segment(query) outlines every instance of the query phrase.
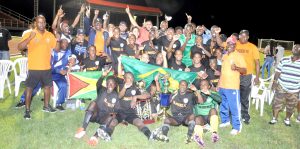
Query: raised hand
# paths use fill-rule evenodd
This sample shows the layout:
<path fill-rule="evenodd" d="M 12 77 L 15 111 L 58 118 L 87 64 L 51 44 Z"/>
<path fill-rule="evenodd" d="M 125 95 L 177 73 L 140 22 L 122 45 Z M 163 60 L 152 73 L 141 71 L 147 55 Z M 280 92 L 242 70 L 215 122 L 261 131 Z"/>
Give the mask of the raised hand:
<path fill-rule="evenodd" d="M 128 5 L 127 6 L 125 10 L 125 11 L 128 15 L 130 13 L 130 9 Z"/>
<path fill-rule="evenodd" d="M 84 13 L 85 9 L 85 4 L 82 4 L 80 9 L 79 13 L 82 13 L 80 14 Z"/>
<path fill-rule="evenodd" d="M 94 15 L 97 16 L 99 15 L 99 10 L 97 9 L 95 10 L 94 11 Z"/>
<path fill-rule="evenodd" d="M 191 23 L 192 17 L 193 16 L 191 16 L 186 13 L 185 13 L 189 23 L 190 21 Z"/>

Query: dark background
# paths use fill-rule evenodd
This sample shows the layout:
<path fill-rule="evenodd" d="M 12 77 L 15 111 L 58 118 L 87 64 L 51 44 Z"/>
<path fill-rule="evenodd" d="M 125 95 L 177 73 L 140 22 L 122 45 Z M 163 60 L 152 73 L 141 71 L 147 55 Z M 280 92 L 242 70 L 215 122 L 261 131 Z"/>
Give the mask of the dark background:
<path fill-rule="evenodd" d="M 300 24 L 300 18 L 299 5 L 294 4 L 297 2 L 285 1 L 236 1 L 230 1 L 194 0 L 111 0 L 118 2 L 125 2 L 159 7 L 163 13 L 174 16 L 169 25 L 173 27 L 180 26 L 184 26 L 186 19 L 185 12 L 191 15 L 193 18 L 192 22 L 194 22 L 198 25 L 203 24 L 208 28 L 212 25 L 219 25 L 222 29 L 222 33 L 229 35 L 234 32 L 238 32 L 243 29 L 246 29 L 250 31 L 250 41 L 257 43 L 257 38 L 262 38 L 267 39 L 271 38 L 279 40 L 291 40 L 299 44 L 300 40 L 298 36 Z M 0 0 L 1 4 L 2 5 L 14 10 L 30 18 L 33 18 L 33 0 Z M 39 13 L 45 15 L 49 24 L 52 24 L 53 6 L 53 0 L 40 0 Z M 57 0 L 57 9 L 60 4 L 66 4 L 76 0 Z M 77 14 L 79 7 L 78 8 L 74 8 L 74 10 L 66 10 L 67 14 Z M 65 16 L 69 17 L 73 19 L 70 15 Z"/>

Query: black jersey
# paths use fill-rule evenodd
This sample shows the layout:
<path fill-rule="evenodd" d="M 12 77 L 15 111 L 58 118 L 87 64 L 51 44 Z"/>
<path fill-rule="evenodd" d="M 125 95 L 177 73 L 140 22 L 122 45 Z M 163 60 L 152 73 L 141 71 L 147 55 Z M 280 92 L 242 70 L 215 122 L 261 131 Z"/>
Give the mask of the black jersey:
<path fill-rule="evenodd" d="M 194 113 L 193 112 L 193 107 L 195 103 L 196 95 L 192 92 L 186 92 L 186 93 L 182 95 L 179 93 L 175 93 L 177 94 L 172 95 L 171 112 L 173 116 L 183 116 Z"/>

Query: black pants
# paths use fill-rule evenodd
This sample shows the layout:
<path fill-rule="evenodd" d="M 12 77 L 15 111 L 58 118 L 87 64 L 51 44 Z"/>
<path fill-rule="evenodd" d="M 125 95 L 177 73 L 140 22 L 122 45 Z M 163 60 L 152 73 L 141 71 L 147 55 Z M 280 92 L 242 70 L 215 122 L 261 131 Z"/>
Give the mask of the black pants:
<path fill-rule="evenodd" d="M 249 95 L 251 91 L 251 85 L 252 75 L 243 75 L 245 76 L 241 76 L 240 81 L 240 92 L 241 108 L 241 112 L 242 118 L 246 120 L 247 121 L 251 120 L 250 119 L 249 110 L 248 112 L 249 106 Z"/>

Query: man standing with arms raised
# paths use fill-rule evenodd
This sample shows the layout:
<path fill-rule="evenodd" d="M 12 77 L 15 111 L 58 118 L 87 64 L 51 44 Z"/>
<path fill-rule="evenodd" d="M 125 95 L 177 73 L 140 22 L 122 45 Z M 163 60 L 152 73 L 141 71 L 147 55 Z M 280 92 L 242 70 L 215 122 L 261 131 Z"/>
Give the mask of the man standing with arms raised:
<path fill-rule="evenodd" d="M 51 67 L 50 63 L 51 57 L 51 51 L 54 49 L 58 49 L 59 45 L 54 35 L 45 29 L 46 25 L 46 21 L 44 16 L 40 15 L 36 17 L 36 27 L 33 31 L 29 32 L 22 37 L 21 41 L 18 45 L 18 50 L 24 50 L 27 46 L 28 52 L 28 75 L 25 83 L 26 87 L 26 95 L 25 102 L 26 108 L 24 118 L 29 119 L 31 118 L 30 113 L 30 108 L 32 91 L 35 86 L 40 82 L 41 82 L 44 89 L 44 103 L 43 112 L 56 112 L 49 104 L 50 96 L 50 89 L 52 85 Z"/>

